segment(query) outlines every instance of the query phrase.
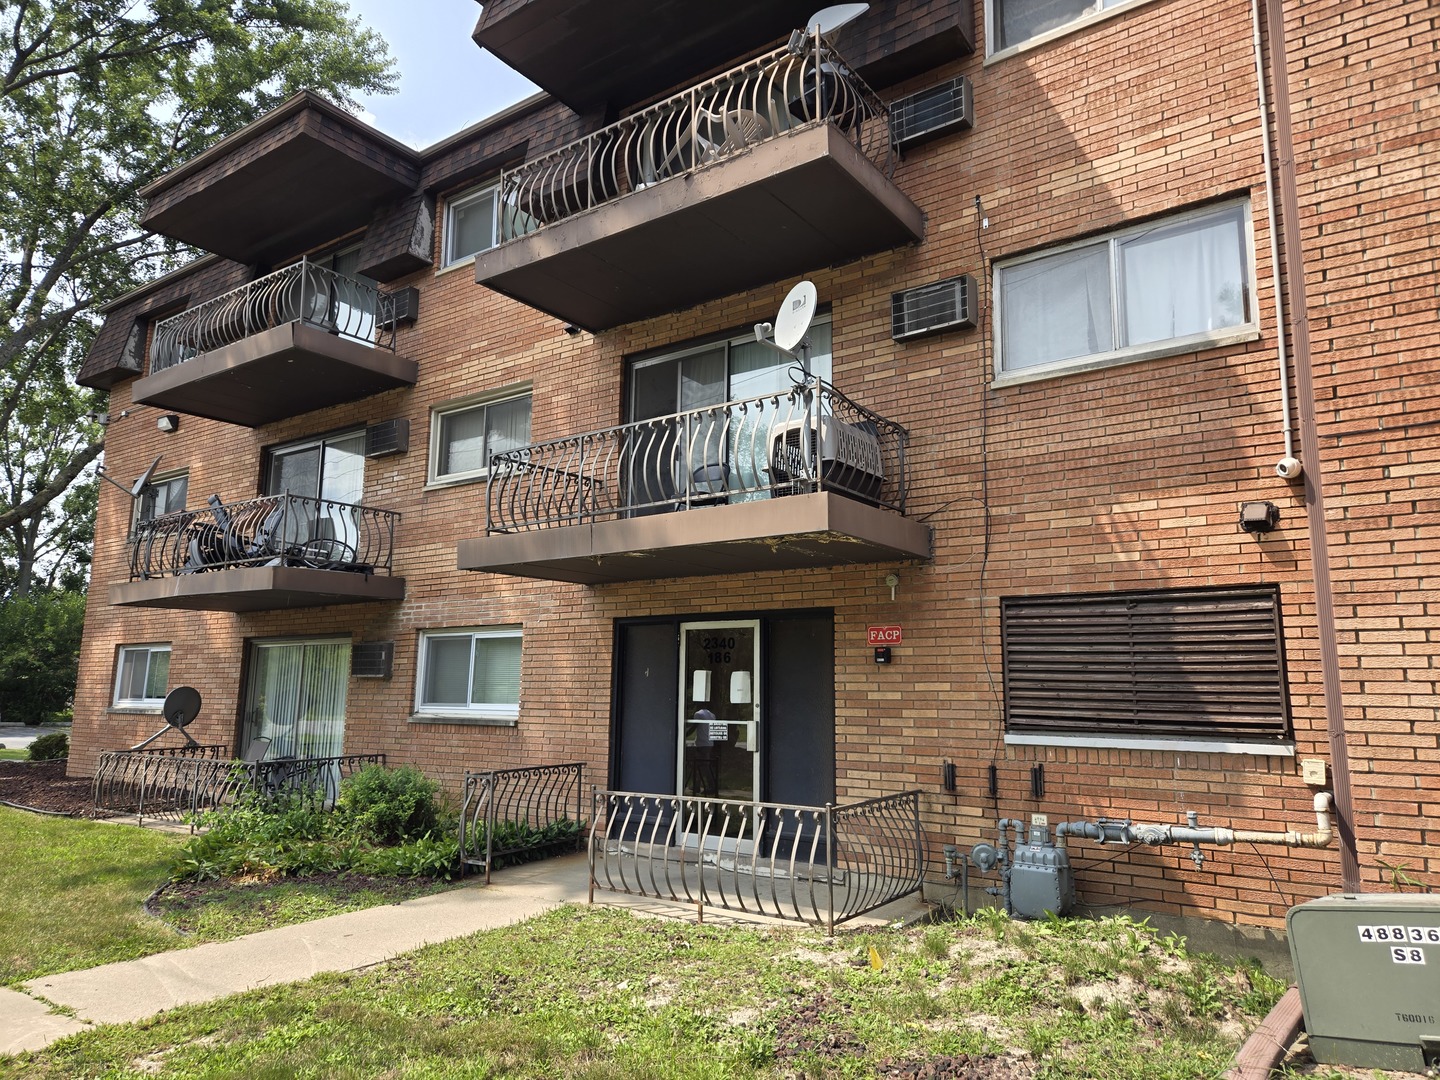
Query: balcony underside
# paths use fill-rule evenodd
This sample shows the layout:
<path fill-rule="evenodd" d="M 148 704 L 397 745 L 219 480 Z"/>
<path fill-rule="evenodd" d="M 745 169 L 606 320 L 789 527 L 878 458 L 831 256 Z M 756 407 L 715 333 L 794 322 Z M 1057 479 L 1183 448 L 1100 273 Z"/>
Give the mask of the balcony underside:
<path fill-rule="evenodd" d="M 826 492 L 654 515 L 463 540 L 458 546 L 458 568 L 592 585 L 614 582 L 784 570 L 929 558 L 931 554 L 930 528 L 897 514 Z"/>
<path fill-rule="evenodd" d="M 109 596 L 110 605 L 211 611 L 246 612 L 400 600 L 405 596 L 405 578 L 290 566 L 262 566 L 225 569 L 111 585 Z"/>
<path fill-rule="evenodd" d="M 792 130 L 689 175 L 660 182 L 518 238 L 476 257 L 476 282 L 575 325 L 595 332 L 689 307 L 706 301 L 920 240 L 924 233 L 922 212 L 834 126 L 823 124 Z"/>
<path fill-rule="evenodd" d="M 410 359 L 297 322 L 266 330 L 144 377 L 134 384 L 134 402 L 249 427 L 253 427 L 416 383 L 418 365 Z"/>
<path fill-rule="evenodd" d="M 473 35 L 475 42 L 576 111 L 633 104 L 654 96 L 733 57 L 753 52 L 801 27 L 814 8 L 809 0 L 739 0 L 698 8 L 691 4 L 622 0 L 487 0 Z"/>

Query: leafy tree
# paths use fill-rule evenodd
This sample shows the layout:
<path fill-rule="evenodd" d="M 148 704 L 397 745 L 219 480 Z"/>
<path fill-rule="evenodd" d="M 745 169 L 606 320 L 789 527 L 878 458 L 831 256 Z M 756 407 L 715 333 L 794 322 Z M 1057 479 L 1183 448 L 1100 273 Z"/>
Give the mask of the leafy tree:
<path fill-rule="evenodd" d="M 373 31 L 361 29 L 341 0 L 0 0 L 0 422 L 3 481 L 0 485 L 0 535 L 9 561 L 7 592 L 26 592 L 36 567 L 74 544 L 53 532 L 69 518 L 53 506 L 104 449 L 103 430 L 85 416 L 99 407 L 94 395 L 71 381 L 97 327 L 96 306 L 178 265 L 188 253 L 140 228 L 141 188 L 302 89 L 315 89 L 352 108 L 355 93 L 392 92 L 394 79 L 387 47 Z"/>
<path fill-rule="evenodd" d="M 13 597 L 0 606 L 0 716 L 9 721 L 38 723 L 68 709 L 74 692 L 86 597 L 80 592 L 57 590 L 35 591 L 24 597 Z"/>

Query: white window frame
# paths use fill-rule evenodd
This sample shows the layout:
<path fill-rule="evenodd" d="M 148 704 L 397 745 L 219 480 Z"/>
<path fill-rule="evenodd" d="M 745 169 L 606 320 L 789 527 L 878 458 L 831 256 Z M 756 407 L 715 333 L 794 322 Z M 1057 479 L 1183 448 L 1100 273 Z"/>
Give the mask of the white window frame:
<path fill-rule="evenodd" d="M 999 38 L 999 21 L 997 13 L 997 0 L 985 0 L 984 8 L 986 49 L 986 64 L 1016 55 L 1147 4 L 1157 0 L 1098 0 L 1103 5 L 1097 10 L 1084 12 L 1071 21 L 1018 42 L 1011 43 L 1001 48 L 995 48 Z M 1001 7 L 1006 0 L 999 0 Z"/>
<path fill-rule="evenodd" d="M 500 186 L 497 179 L 460 192 L 446 200 L 443 233 L 443 248 L 442 269 L 470 262 L 481 251 L 490 250 L 500 242 Z M 492 199 L 492 235 L 494 241 L 489 248 L 483 248 L 458 255 L 455 250 L 456 229 L 455 224 L 456 213 L 486 198 Z"/>
<path fill-rule="evenodd" d="M 173 656 L 171 643 L 141 643 L 119 646 L 117 650 L 112 688 L 112 707 L 120 709 L 143 709 L 149 711 L 159 711 L 163 705 L 166 694 L 157 697 L 125 698 L 121 696 L 121 682 L 127 654 L 143 652 L 147 654 L 146 661 L 146 682 L 154 655 L 162 652 L 168 656 Z"/>
<path fill-rule="evenodd" d="M 488 464 L 478 469 L 440 474 L 442 430 L 447 417 L 474 410 L 488 408 L 524 398 L 531 400 L 531 416 L 533 424 L 533 388 L 529 383 L 510 387 L 492 393 L 445 403 L 431 409 L 429 454 L 427 473 L 427 486 L 443 486 L 486 479 L 489 474 Z"/>
<path fill-rule="evenodd" d="M 473 721 L 513 725 L 518 719 L 520 705 L 517 691 L 517 702 L 485 702 L 459 706 L 447 703 L 429 703 L 424 700 L 429 666 L 430 646 L 435 640 L 468 637 L 471 643 L 469 672 L 465 684 L 473 687 L 473 673 L 476 654 L 474 644 L 477 640 L 514 639 L 522 643 L 522 687 L 523 683 L 523 628 L 519 625 L 484 627 L 460 627 L 420 631 L 415 690 L 415 718 L 464 721 Z"/>
<path fill-rule="evenodd" d="M 1252 213 L 1249 197 L 1207 205 L 1014 258 L 996 261 L 992 277 L 991 298 L 994 315 L 995 349 L 992 386 L 997 388 L 1150 359 L 1254 340 L 1259 337 L 1258 308 L 1255 289 L 1255 260 Z M 1166 228 L 1238 211 L 1241 225 L 1241 255 L 1245 274 L 1244 289 L 1245 320 L 1233 326 L 1067 358 L 1011 370 L 1004 368 L 1005 351 L 1002 288 L 1005 273 L 1012 269 L 1102 243 L 1108 247 L 1112 328 L 1117 331 L 1123 319 L 1123 299 L 1117 254 L 1124 241 L 1159 228 Z"/>

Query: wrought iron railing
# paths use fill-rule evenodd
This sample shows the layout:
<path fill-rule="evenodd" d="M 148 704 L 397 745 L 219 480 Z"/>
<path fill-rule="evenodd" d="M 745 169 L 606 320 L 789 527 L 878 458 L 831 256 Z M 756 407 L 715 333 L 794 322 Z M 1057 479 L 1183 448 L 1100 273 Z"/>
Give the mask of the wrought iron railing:
<path fill-rule="evenodd" d="M 193 829 L 196 814 L 230 804 L 242 797 L 296 796 L 334 804 L 341 780 L 369 764 L 385 764 L 385 754 L 282 758 L 251 762 L 232 760 L 210 752 L 218 746 L 162 751 L 115 751 L 102 753 L 92 784 L 94 807 L 116 815 L 135 813 L 137 820 L 189 821 Z"/>
<path fill-rule="evenodd" d="M 393 351 L 395 347 L 394 297 L 370 284 L 338 273 L 325 267 L 302 260 L 156 323 L 150 351 L 150 370 L 152 374 L 261 332 L 295 322 L 303 322 L 339 336 Z"/>
<path fill-rule="evenodd" d="M 846 805 L 808 806 L 609 791 L 594 792 L 589 849 L 591 902 L 596 888 L 695 906 L 702 919 L 706 906 L 822 925 L 827 929 L 922 889 L 924 862 L 918 790 Z"/>
<path fill-rule="evenodd" d="M 822 379 L 812 378 L 783 393 L 733 401 L 602 430 L 526 446 L 492 456 L 487 491 L 487 533 L 512 532 L 827 490 L 904 513 L 907 433 L 903 427 L 856 404 Z"/>
<path fill-rule="evenodd" d="M 487 884 L 497 858 L 523 853 L 538 855 L 565 849 L 576 850 L 584 841 L 581 786 L 583 762 L 554 765 L 466 773 L 459 828 L 459 845 L 462 874 L 467 867 L 483 868 Z"/>
<path fill-rule="evenodd" d="M 131 552 L 131 581 L 247 566 L 303 566 L 360 573 L 391 574 L 397 512 L 282 493 L 228 504 L 211 495 L 207 509 L 177 512 L 142 522 L 136 527 Z"/>
<path fill-rule="evenodd" d="M 685 175 L 802 126 L 829 123 L 845 134 L 871 162 L 888 175 L 894 170 L 895 152 L 886 106 L 819 34 L 795 36 L 793 45 L 771 51 L 558 149 L 500 174 L 501 238 L 511 239 L 663 180 Z"/>

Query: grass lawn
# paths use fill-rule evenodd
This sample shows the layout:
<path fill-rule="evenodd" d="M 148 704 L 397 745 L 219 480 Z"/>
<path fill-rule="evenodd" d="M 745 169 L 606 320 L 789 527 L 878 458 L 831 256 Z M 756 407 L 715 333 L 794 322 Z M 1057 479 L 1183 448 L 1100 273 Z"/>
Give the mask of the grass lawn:
<path fill-rule="evenodd" d="M 806 928 L 736 928 L 639 918 L 612 909 L 571 907 L 519 925 L 427 948 L 371 969 L 177 1009 L 141 1024 L 106 1027 L 68 1038 L 45 1052 L 0 1063 L 2 1078 L 556 1077 L 624 1080 L 753 1077 L 982 1077 L 988 1080 L 1176 1080 L 1218 1076 L 1241 1039 L 1270 1007 L 1284 986 L 1253 969 L 1186 955 L 1183 942 L 1128 919 L 1018 923 L 996 915 L 908 930 L 842 932 L 834 941 Z"/>
<path fill-rule="evenodd" d="M 24 748 L 0 748 L 0 760 L 11 761 L 29 761 L 29 752 L 28 747 Z"/>
<path fill-rule="evenodd" d="M 168 889 L 159 900 L 163 920 L 144 913 L 143 900 L 169 878 L 171 862 L 188 836 L 139 828 L 40 816 L 0 806 L 0 985 L 14 984 L 46 974 L 81 969 L 405 899 L 444 887 L 429 879 L 337 879 L 211 884 Z"/>

